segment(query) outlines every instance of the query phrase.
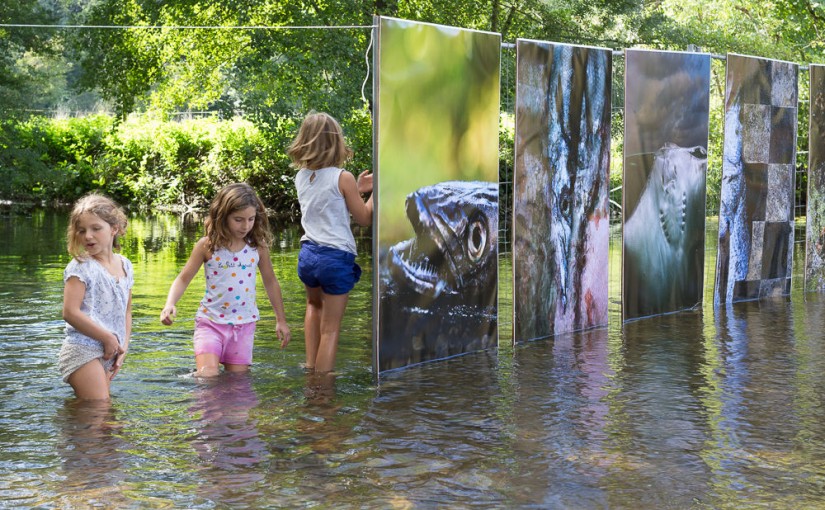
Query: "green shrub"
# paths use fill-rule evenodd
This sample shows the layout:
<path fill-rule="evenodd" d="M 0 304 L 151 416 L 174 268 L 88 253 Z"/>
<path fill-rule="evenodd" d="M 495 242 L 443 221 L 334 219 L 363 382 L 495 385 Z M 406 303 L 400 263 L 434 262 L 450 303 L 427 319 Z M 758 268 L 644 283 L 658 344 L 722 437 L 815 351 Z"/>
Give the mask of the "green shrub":
<path fill-rule="evenodd" d="M 121 204 L 140 209 L 168 209 L 205 208 L 218 189 L 231 182 L 246 181 L 253 186 L 270 209 L 282 218 L 296 219 L 299 213 L 292 169 L 285 150 L 296 133 L 300 118 L 280 117 L 260 125 L 241 118 L 222 120 L 216 117 L 171 121 L 149 114 L 131 116 L 120 123 L 105 115 L 67 119 L 35 118 L 0 121 L 0 199 L 23 201 L 70 202 L 89 191 L 98 190 L 111 196 Z M 372 167 L 372 123 L 369 110 L 356 110 L 342 120 L 347 140 L 354 150 L 354 158 L 346 167 L 355 174 Z"/>
<path fill-rule="evenodd" d="M 0 123 L 0 198 L 19 201 L 72 201 L 95 186 L 95 162 L 105 149 L 103 143 L 104 135 L 112 126 L 112 118 L 105 116 L 92 116 L 83 118 L 61 119 L 48 119 L 36 116 L 25 120 L 8 120 Z"/>
<path fill-rule="evenodd" d="M 141 209 L 155 208 L 168 209 L 205 208 L 218 189 L 232 182 L 246 181 L 255 187 L 268 207 L 279 216 L 295 219 L 298 211 L 293 175 L 285 150 L 296 131 L 299 119 L 281 118 L 272 126 L 261 127 L 241 118 L 223 120 L 213 117 L 176 122 L 146 114 L 132 116 L 120 123 L 105 115 L 68 119 L 53 119 L 42 117 L 0 122 L 0 200 L 70 202 L 92 190 L 103 191 L 122 204 Z M 348 166 L 355 174 L 371 166 L 371 120 L 368 111 L 357 111 L 343 122 L 349 142 L 355 150 L 355 158 Z"/>

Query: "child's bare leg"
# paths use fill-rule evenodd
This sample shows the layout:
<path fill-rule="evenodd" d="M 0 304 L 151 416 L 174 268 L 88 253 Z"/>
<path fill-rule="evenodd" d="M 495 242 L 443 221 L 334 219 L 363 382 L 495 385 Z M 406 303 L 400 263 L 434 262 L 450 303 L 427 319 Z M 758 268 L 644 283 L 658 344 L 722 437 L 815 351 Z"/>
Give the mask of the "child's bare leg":
<path fill-rule="evenodd" d="M 214 377 L 220 375 L 220 367 L 219 358 L 217 355 L 209 353 L 198 354 L 195 358 L 196 362 L 196 375 L 202 377 Z"/>
<path fill-rule="evenodd" d="M 67 380 L 72 387 L 77 397 L 84 400 L 106 400 L 110 398 L 109 389 L 110 382 L 109 375 L 98 358 L 87 363 L 71 374 Z"/>
<path fill-rule="evenodd" d="M 304 325 L 305 331 L 305 338 L 306 360 L 305 368 L 310 369 L 314 369 L 316 365 L 316 359 L 321 338 L 321 322 L 323 306 L 323 294 L 320 288 L 314 288 L 306 287 L 306 291 L 307 301 Z"/>
<path fill-rule="evenodd" d="M 323 294 L 323 304 L 320 329 L 320 341 L 317 352 L 315 368 L 316 372 L 329 372 L 334 369 L 342 318 L 348 301 L 348 294 L 335 295 Z"/>
<path fill-rule="evenodd" d="M 322 404 L 327 403 L 335 398 L 335 374 L 332 372 L 319 373 L 319 372 L 306 373 L 306 385 L 304 393 L 310 403 L 317 404 Z"/>
<path fill-rule="evenodd" d="M 240 364 L 234 364 L 224 363 L 224 369 L 228 372 L 245 372 L 249 370 L 250 365 Z"/>

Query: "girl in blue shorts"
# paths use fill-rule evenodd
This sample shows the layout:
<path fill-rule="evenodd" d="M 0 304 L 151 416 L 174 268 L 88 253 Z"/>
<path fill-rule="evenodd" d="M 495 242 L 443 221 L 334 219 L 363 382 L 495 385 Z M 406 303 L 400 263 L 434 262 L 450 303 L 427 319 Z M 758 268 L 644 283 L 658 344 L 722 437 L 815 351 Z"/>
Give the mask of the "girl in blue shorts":
<path fill-rule="evenodd" d="M 290 145 L 287 152 L 292 161 L 292 166 L 299 169 L 295 180 L 302 217 L 301 222 L 304 232 L 299 253 L 298 274 L 306 288 L 307 304 L 305 320 L 306 369 L 318 373 L 331 372 L 334 368 L 339 338 L 339 332 L 349 293 L 360 278 L 361 268 L 355 263 L 356 247 L 351 228 L 351 216 L 359 225 L 366 226 L 372 223 L 373 207 L 372 194 L 365 202 L 360 194 L 372 192 L 372 175 L 364 170 L 356 180 L 353 174 L 340 168 L 352 155 L 352 150 L 347 146 L 339 123 L 330 115 L 323 113 L 310 113 L 302 122 L 297 136 Z"/>
<path fill-rule="evenodd" d="M 198 376 L 210 377 L 219 375 L 221 363 L 226 371 L 246 371 L 251 366 L 255 326 L 260 317 L 256 302 L 256 276 L 259 269 L 268 298 L 277 318 L 276 332 L 283 349 L 290 341 L 290 331 L 286 321 L 281 290 L 268 253 L 272 237 L 264 205 L 252 188 L 247 183 L 235 183 L 222 188 L 212 201 L 205 224 L 206 235 L 197 242 L 183 269 L 173 282 L 160 317 L 162 324 L 171 325 L 176 315 L 176 304 L 202 265 L 206 280 L 206 291 L 196 314 L 194 336 L 194 351 Z"/>

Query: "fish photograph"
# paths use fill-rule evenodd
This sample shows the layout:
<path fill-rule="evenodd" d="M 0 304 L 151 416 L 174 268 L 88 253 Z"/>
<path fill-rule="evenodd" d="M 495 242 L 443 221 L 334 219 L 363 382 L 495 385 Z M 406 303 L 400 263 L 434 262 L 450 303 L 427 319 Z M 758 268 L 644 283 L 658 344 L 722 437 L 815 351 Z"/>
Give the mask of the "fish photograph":
<path fill-rule="evenodd" d="M 723 171 L 720 194 L 719 231 L 714 305 L 759 299 L 764 297 L 790 295 L 791 285 L 794 227 L 795 166 L 797 129 L 798 64 L 733 54 L 727 54 Z"/>
<path fill-rule="evenodd" d="M 382 306 L 391 320 L 382 320 L 380 334 L 383 339 L 398 337 L 394 332 L 401 331 L 406 341 L 397 341 L 389 346 L 383 344 L 386 366 L 391 368 L 391 360 L 403 359 L 407 364 L 449 357 L 454 355 L 495 346 L 497 338 L 497 287 L 498 187 L 496 183 L 460 181 L 451 181 L 421 188 L 406 197 L 406 214 L 415 231 L 415 236 L 389 247 L 379 268 L 382 287 Z"/>
<path fill-rule="evenodd" d="M 517 343 L 606 325 L 608 309 L 609 204 L 608 198 L 610 151 L 612 50 L 519 39 L 516 43 L 517 50 L 513 227 L 513 342 Z"/>
<path fill-rule="evenodd" d="M 809 149 L 808 160 L 808 193 L 807 197 L 805 292 L 825 292 L 825 65 L 809 65 L 810 85 L 809 128 L 808 145 Z"/>
<path fill-rule="evenodd" d="M 376 55 L 375 168 L 374 299 L 373 365 L 376 373 L 498 346 L 498 130 L 499 124 L 500 34 L 380 17 Z"/>
<path fill-rule="evenodd" d="M 625 321 L 650 316 L 676 312 L 700 306 L 703 297 L 704 271 L 707 151 L 709 130 L 710 54 L 638 50 L 625 50 L 625 122 L 623 167 L 622 286 L 622 316 Z"/>

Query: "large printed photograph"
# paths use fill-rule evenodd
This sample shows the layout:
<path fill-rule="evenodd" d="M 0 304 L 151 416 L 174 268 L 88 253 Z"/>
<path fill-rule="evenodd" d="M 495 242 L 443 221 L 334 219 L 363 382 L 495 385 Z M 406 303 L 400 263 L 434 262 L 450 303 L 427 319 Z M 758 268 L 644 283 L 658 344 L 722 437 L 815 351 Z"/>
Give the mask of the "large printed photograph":
<path fill-rule="evenodd" d="M 793 63 L 729 54 L 727 58 L 723 174 L 721 189 L 717 267 L 714 299 L 715 305 L 790 294 L 793 256 L 794 186 L 797 128 L 798 66 Z"/>
<path fill-rule="evenodd" d="M 709 120 L 710 56 L 706 54 L 634 50 L 626 50 L 625 55 L 625 131 L 623 187 L 623 271 L 622 300 L 624 320 L 685 310 L 700 305 L 703 292 L 706 181 Z"/>
<path fill-rule="evenodd" d="M 514 343 L 600 326 L 607 325 L 608 291 L 609 208 L 608 200 L 611 111 L 611 50 L 519 39 L 516 44 L 517 52 L 514 192 L 513 219 L 513 271 Z"/>
<path fill-rule="evenodd" d="M 809 149 L 808 162 L 808 178 L 806 246 L 805 292 L 825 292 L 825 65 L 809 65 L 810 79 L 809 131 L 808 144 Z"/>
<path fill-rule="evenodd" d="M 499 116 L 500 34 L 496 34 L 380 17 L 377 51 L 376 195 L 376 295 L 377 310 L 374 346 L 375 373 L 497 346 L 498 210 L 498 128 Z"/>

